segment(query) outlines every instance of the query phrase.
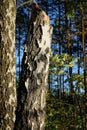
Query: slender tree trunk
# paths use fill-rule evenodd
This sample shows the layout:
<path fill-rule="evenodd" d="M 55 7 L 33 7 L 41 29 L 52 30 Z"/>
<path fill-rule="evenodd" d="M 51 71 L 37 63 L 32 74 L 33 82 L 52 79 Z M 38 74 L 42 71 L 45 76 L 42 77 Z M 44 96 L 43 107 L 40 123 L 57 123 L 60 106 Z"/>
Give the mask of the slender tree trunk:
<path fill-rule="evenodd" d="M 14 126 L 15 118 L 16 100 L 16 72 L 15 55 L 15 19 L 16 15 L 15 0 L 0 0 L 0 130 L 13 130 Z"/>
<path fill-rule="evenodd" d="M 72 40 L 71 36 L 70 36 L 72 32 L 71 27 L 71 19 L 67 19 L 67 16 L 66 19 L 66 37 L 67 43 L 67 47 L 68 51 L 67 49 L 69 55 L 72 56 L 72 47 L 71 49 L 72 44 Z M 70 87 L 70 92 L 72 96 L 73 93 L 73 82 L 71 80 L 69 83 Z M 71 78 L 72 72 L 72 67 L 69 67 L 69 75 Z M 65 7 L 66 14 L 67 12 L 67 6 L 66 6 L 69 1 L 67 0 L 66 1 L 65 5 L 66 9 Z M 71 59 L 70 60 L 71 62 Z"/>
<path fill-rule="evenodd" d="M 25 44 L 25 50 L 23 60 L 23 70 L 20 85 L 18 89 L 18 103 L 17 114 L 16 125 L 15 130 L 44 130 L 45 113 L 46 105 L 45 97 L 46 93 L 46 88 L 48 72 L 49 62 L 50 44 L 51 40 L 52 28 L 50 25 L 50 21 L 48 16 L 46 14 L 37 4 L 33 4 L 32 7 L 32 12 L 29 29 L 29 35 L 28 42 L 29 43 Z"/>
<path fill-rule="evenodd" d="M 59 81 L 58 79 L 59 85 L 59 99 L 61 99 L 62 89 L 62 77 L 63 76 L 59 75 Z M 59 9 L 59 37 L 61 37 L 61 33 L 60 32 L 61 32 L 60 27 L 61 29 L 61 22 L 60 18 L 61 14 L 61 11 L 60 4 L 58 9 Z M 59 46 L 59 55 L 60 55 L 62 51 L 61 40 L 59 38 L 59 44 L 58 42 Z M 60 0 L 59 0 L 59 4 L 60 2 Z"/>
<path fill-rule="evenodd" d="M 19 33 L 18 31 L 19 35 L 19 39 L 18 48 L 18 53 L 19 61 L 18 66 L 19 70 L 18 74 L 19 72 L 18 77 L 20 79 L 21 65 L 21 61 L 20 63 L 21 57 L 20 59 L 21 55 L 20 51 L 21 41 L 21 37 L 20 39 L 21 31 L 21 27 L 19 26 L 18 30 L 19 28 Z"/>
<path fill-rule="evenodd" d="M 82 12 L 82 42 L 83 50 L 83 54 L 84 68 L 84 79 L 85 93 L 85 129 L 83 130 L 87 130 L 87 82 L 86 78 L 87 74 L 86 61 L 86 56 L 85 43 L 85 18 L 84 20 L 85 12 L 84 13 L 85 9 L 83 7 Z"/>

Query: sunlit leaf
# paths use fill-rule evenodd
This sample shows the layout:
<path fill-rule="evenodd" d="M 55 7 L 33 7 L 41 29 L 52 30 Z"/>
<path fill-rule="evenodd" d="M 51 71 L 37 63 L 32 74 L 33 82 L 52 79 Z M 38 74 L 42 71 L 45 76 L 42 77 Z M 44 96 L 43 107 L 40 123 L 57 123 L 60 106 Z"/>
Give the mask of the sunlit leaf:
<path fill-rule="evenodd" d="M 71 61 L 69 64 L 70 67 L 73 67 L 74 65 L 73 61 L 72 63 Z"/>

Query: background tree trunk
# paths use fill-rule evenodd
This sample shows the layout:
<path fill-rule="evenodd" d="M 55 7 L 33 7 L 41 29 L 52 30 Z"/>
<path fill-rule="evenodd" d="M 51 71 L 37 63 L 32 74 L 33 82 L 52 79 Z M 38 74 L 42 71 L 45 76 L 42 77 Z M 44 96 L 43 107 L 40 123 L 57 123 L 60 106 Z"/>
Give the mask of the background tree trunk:
<path fill-rule="evenodd" d="M 0 0 L 0 130 L 13 130 L 14 126 L 15 118 L 16 100 L 16 73 L 15 56 L 15 19 L 16 15 L 15 0 L 9 0 L 11 1 L 5 0 Z"/>
<path fill-rule="evenodd" d="M 83 7 L 82 12 L 82 40 L 83 54 L 84 68 L 84 79 L 85 93 L 85 129 L 83 130 L 87 130 L 87 82 L 86 78 L 87 74 L 87 69 L 86 62 L 87 64 L 86 59 L 86 51 L 85 47 L 86 49 L 85 43 L 86 45 L 85 40 L 85 19 L 84 18 L 85 14 L 85 10 Z"/>
<path fill-rule="evenodd" d="M 25 45 L 25 50 L 23 59 L 21 79 L 20 81 L 20 85 L 18 89 L 18 98 L 17 117 L 15 126 L 15 130 L 44 130 L 45 116 L 46 103 L 45 99 L 46 93 L 46 88 L 48 72 L 49 63 L 50 47 L 51 37 L 52 31 L 52 27 L 50 26 L 50 22 L 49 18 L 46 14 L 37 4 L 33 4 L 32 7 L 32 13 L 30 22 L 29 27 L 29 36 L 28 41 Z"/>

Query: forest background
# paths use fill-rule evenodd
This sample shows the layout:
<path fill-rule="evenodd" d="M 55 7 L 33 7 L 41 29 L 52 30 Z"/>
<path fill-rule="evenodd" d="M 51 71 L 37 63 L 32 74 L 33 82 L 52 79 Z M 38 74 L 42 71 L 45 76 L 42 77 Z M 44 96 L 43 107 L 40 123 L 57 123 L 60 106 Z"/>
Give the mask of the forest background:
<path fill-rule="evenodd" d="M 52 43 L 51 44 L 52 51 L 50 57 L 50 64 L 48 82 L 47 90 L 48 88 L 47 100 L 46 121 L 46 130 L 83 130 L 85 126 L 86 114 L 86 108 L 87 86 L 87 2 L 83 2 L 83 1 L 78 2 L 77 0 L 47 0 L 49 1 L 43 0 L 37 0 L 37 2 L 45 12 L 49 15 L 51 23 L 53 27 Z M 22 58 L 24 51 L 24 43 L 26 42 L 27 38 L 29 22 L 30 17 L 31 13 L 26 3 L 26 5 L 22 6 L 17 9 L 16 28 L 16 59 L 17 81 L 17 88 L 19 83 L 21 75 L 22 67 Z M 26 2 L 22 0 L 17 0 L 17 6 L 24 2 Z"/>

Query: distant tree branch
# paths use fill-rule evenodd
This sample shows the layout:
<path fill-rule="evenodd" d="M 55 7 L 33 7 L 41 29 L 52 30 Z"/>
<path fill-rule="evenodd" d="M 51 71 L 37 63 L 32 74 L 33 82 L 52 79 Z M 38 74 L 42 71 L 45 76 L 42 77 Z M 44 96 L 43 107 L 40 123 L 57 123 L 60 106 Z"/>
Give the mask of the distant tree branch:
<path fill-rule="evenodd" d="M 27 1 L 22 3 L 15 8 L 17 9 L 23 6 L 32 2 L 36 2 L 33 0 L 29 0 L 31 1 Z"/>

